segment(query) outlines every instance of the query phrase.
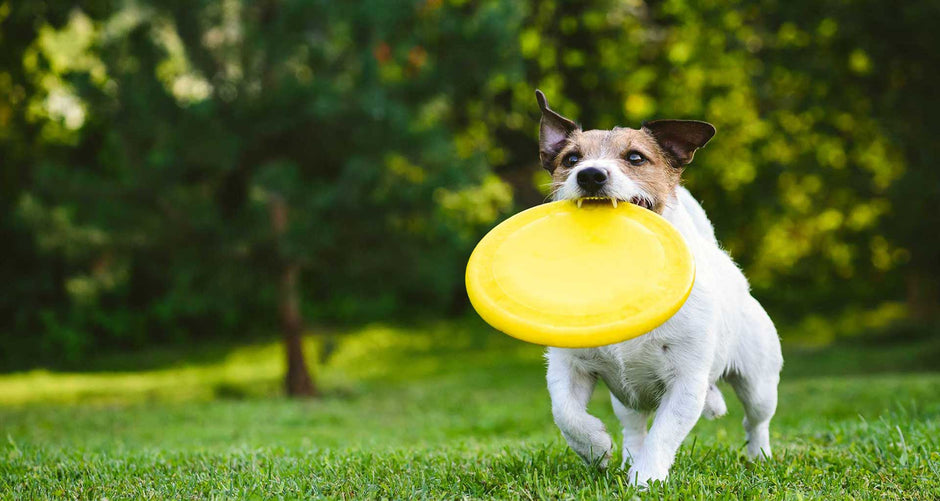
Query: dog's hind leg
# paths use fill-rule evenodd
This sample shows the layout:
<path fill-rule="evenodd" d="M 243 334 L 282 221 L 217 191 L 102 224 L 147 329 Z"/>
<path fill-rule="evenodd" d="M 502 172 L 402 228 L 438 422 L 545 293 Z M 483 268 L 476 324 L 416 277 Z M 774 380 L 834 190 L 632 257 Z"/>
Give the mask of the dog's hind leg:
<path fill-rule="evenodd" d="M 749 459 L 769 459 L 771 455 L 771 448 L 769 440 L 769 423 L 775 412 L 777 401 L 777 384 L 780 377 L 776 374 L 755 377 L 752 373 L 751 375 L 732 375 L 727 379 L 733 387 L 745 410 L 745 416 L 743 420 L 747 443 L 747 454 Z"/>
<path fill-rule="evenodd" d="M 622 463 L 621 468 L 626 468 L 628 462 L 637 456 L 642 448 L 645 439 L 647 434 L 647 425 L 648 413 L 632 409 L 627 407 L 611 392 L 610 396 L 613 409 L 622 426 L 623 440 Z"/>
<path fill-rule="evenodd" d="M 777 390 L 782 362 L 779 340 L 772 322 L 758 303 L 754 300 L 748 313 L 748 325 L 751 331 L 746 334 L 746 342 L 741 346 L 746 352 L 739 356 L 740 361 L 727 375 L 725 379 L 731 384 L 744 407 L 745 415 L 743 422 L 747 443 L 747 454 L 750 459 L 768 459 L 772 456 L 769 438 L 769 423 L 775 412 L 777 404 Z"/>

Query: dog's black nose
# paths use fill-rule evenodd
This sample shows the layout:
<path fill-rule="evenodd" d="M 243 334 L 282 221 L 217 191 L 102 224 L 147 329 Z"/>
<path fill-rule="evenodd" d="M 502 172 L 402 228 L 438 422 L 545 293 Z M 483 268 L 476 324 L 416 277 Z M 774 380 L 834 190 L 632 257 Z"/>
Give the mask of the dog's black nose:
<path fill-rule="evenodd" d="M 608 180 L 608 175 L 604 170 L 597 168 L 590 167 L 579 171 L 577 175 L 577 183 L 586 193 L 590 195 L 598 192 Z"/>

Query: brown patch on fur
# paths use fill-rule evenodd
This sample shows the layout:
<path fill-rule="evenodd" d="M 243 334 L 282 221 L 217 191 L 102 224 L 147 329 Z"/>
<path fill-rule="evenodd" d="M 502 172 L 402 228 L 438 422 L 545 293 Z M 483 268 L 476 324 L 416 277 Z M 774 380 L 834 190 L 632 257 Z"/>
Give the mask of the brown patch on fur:
<path fill-rule="evenodd" d="M 575 130 L 567 137 L 567 142 L 553 160 L 554 168 L 552 172 L 553 184 L 556 188 L 565 182 L 572 169 L 565 167 L 561 162 L 569 153 L 578 153 L 583 160 L 614 160 L 622 172 L 654 198 L 653 210 L 661 215 L 666 203 L 680 182 L 682 168 L 674 165 L 674 162 L 650 133 L 644 130 L 617 127 L 611 130 L 591 130 L 587 131 Z M 647 158 L 646 162 L 638 166 L 633 165 L 625 159 L 633 150 Z"/>

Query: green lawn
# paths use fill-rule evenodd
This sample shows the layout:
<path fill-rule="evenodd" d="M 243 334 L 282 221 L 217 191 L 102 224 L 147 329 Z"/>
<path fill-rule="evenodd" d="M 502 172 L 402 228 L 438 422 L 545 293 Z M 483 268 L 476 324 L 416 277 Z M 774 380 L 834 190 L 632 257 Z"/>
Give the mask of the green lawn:
<path fill-rule="evenodd" d="M 62 498 L 230 498 L 234 497 L 477 498 L 781 498 L 940 499 L 940 374 L 922 370 L 936 355 L 936 345 L 885 349 L 856 347 L 817 353 L 789 351 L 772 438 L 777 459 L 765 464 L 744 462 L 740 406 L 726 387 L 729 415 L 715 422 L 701 421 L 683 446 L 669 482 L 639 493 L 628 485 L 619 467 L 602 473 L 587 469 L 565 445 L 551 421 L 540 349 L 488 331 L 475 320 L 405 329 L 377 326 L 342 334 L 328 363 L 316 369 L 326 396 L 310 402 L 289 401 L 279 396 L 280 348 L 275 342 L 235 348 L 205 347 L 181 352 L 169 350 L 123 357 L 103 356 L 85 373 L 33 372 L 0 376 L 0 497 L 7 499 Z M 614 431 L 617 427 L 603 391 L 598 391 L 591 408 Z M 883 372 L 893 366 L 915 372 Z M 103 367 L 121 367 L 121 372 L 106 372 Z M 833 367 L 849 375 L 833 375 Z"/>

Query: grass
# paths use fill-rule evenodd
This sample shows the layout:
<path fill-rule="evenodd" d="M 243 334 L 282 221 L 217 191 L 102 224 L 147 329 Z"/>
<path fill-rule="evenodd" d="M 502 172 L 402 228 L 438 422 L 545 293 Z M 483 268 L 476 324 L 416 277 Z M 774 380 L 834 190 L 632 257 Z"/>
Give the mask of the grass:
<path fill-rule="evenodd" d="M 53 373 L 38 371 L 0 376 L 0 499 L 66 498 L 414 498 L 649 498 L 702 499 L 777 498 L 940 499 L 940 373 L 921 371 L 935 345 L 819 351 L 789 351 L 772 437 L 777 459 L 753 465 L 744 461 L 740 405 L 724 387 L 731 414 L 717 421 L 701 421 L 683 445 L 669 481 L 641 493 L 627 485 L 623 470 L 592 471 L 568 450 L 551 421 L 540 349 L 493 333 L 474 321 L 402 328 L 374 326 L 342 335 L 329 362 L 316 368 L 325 396 L 316 401 L 289 401 L 279 396 L 280 347 L 275 343 L 229 348 L 212 347 L 125 356 L 102 365 L 125 367 L 121 372 Z M 602 390 L 597 392 L 590 408 L 614 430 L 618 427 Z M 865 372 L 868 366 L 892 372 Z M 848 375 L 832 375 L 831 366 Z"/>

